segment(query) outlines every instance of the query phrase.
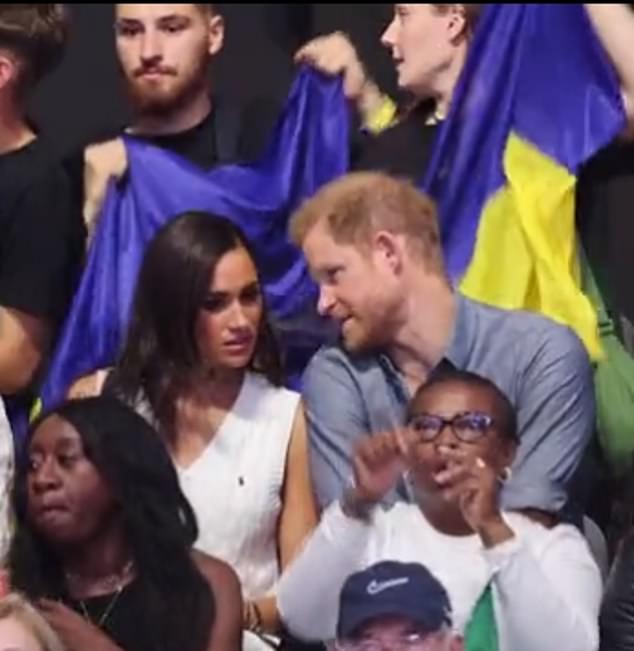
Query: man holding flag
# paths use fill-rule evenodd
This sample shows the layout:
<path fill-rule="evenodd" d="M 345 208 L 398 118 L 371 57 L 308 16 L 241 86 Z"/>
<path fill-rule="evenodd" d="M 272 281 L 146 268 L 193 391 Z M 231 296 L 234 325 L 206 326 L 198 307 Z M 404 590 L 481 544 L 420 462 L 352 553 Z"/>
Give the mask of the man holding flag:
<path fill-rule="evenodd" d="M 432 146 L 434 127 L 447 116 L 453 95 L 467 58 L 467 54 L 481 14 L 486 5 L 472 4 L 395 4 L 393 20 L 381 36 L 381 44 L 390 50 L 396 70 L 399 88 L 411 96 L 406 112 L 398 112 L 395 104 L 381 93 L 375 82 L 370 78 L 351 41 L 341 32 L 316 38 L 301 48 L 294 57 L 299 62 L 304 62 L 327 74 L 343 76 L 345 95 L 354 105 L 366 128 L 374 137 L 365 139 L 356 165 L 357 169 L 377 169 L 401 175 L 405 174 L 417 181 L 422 175 Z M 586 10 L 594 28 L 619 75 L 628 121 L 632 123 L 634 112 L 634 64 L 631 53 L 631 43 L 634 36 L 634 13 L 626 4 L 586 4 Z M 413 140 L 407 140 L 403 132 L 418 141 L 418 147 L 411 147 Z M 410 152 L 403 147 L 397 152 L 398 144 L 408 143 Z"/>
<path fill-rule="evenodd" d="M 251 159 L 261 152 L 278 113 L 272 114 L 272 107 L 261 102 L 248 106 L 236 106 L 211 91 L 209 65 L 223 47 L 225 27 L 223 18 L 212 4 L 117 4 L 115 25 L 116 47 L 122 76 L 134 113 L 134 120 L 125 132 L 178 155 L 206 171 L 217 164 L 240 159 Z M 86 181 L 84 192 L 84 214 L 88 229 L 92 233 L 111 178 L 120 179 L 127 169 L 126 150 L 121 137 L 88 146 L 81 169 Z"/>

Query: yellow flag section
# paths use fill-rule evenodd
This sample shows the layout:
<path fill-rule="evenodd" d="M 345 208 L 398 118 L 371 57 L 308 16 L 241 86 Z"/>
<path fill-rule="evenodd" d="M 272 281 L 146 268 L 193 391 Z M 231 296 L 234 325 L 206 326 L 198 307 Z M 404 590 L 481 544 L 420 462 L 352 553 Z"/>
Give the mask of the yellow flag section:
<path fill-rule="evenodd" d="M 510 133 L 504 154 L 504 167 L 507 183 L 488 200 L 484 207 L 479 224 L 473 256 L 460 285 L 461 292 L 474 299 L 508 309 L 524 309 L 541 313 L 572 328 L 580 337 L 592 359 L 596 361 L 602 357 L 595 309 L 581 291 L 575 232 L 575 191 L 576 179 L 570 172 L 514 133 Z"/>

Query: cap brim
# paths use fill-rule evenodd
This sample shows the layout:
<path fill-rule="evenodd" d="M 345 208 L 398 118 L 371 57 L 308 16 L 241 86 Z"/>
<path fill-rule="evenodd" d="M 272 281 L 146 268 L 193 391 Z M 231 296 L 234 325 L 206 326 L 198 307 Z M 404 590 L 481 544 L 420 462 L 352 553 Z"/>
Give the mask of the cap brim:
<path fill-rule="evenodd" d="M 344 639 L 350 637 L 364 625 L 372 620 L 383 617 L 401 617 L 412 621 L 425 630 L 431 633 L 440 629 L 444 622 L 442 621 L 430 621 L 437 618 L 426 616 L 419 607 L 404 608 L 402 603 L 398 604 L 382 603 L 376 604 L 375 608 L 369 607 L 356 617 L 348 617 L 344 627 L 339 621 L 337 629 L 337 635 L 338 639 Z"/>

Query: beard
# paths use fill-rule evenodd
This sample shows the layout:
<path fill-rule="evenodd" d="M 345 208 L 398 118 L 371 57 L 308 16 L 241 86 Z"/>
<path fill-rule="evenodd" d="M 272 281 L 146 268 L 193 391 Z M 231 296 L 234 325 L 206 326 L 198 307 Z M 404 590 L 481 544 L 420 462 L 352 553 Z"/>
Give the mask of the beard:
<path fill-rule="evenodd" d="M 352 304 L 342 300 L 341 307 L 343 315 L 348 315 L 350 322 L 342 324 L 340 340 L 346 350 L 353 355 L 359 355 L 374 354 L 390 346 L 393 342 L 393 337 L 401 325 L 402 299 L 394 293 L 383 289 L 377 279 L 376 287 L 362 298 L 360 297 Z"/>
<path fill-rule="evenodd" d="M 349 324 L 343 327 L 341 333 L 341 342 L 348 353 L 352 355 L 363 355 L 375 353 L 381 350 L 390 343 L 390 334 L 392 331 L 392 325 L 391 320 L 375 313 L 366 314 L 361 317 L 352 317 Z"/>
<path fill-rule="evenodd" d="M 187 107 L 189 103 L 199 96 L 201 92 L 205 92 L 208 86 L 208 66 L 211 58 L 205 46 L 197 55 L 191 68 L 179 71 L 173 68 L 158 66 L 164 77 L 157 84 L 149 83 L 142 75 L 143 69 L 135 71 L 132 76 L 125 76 L 126 90 L 134 111 L 139 117 L 168 117 Z"/>

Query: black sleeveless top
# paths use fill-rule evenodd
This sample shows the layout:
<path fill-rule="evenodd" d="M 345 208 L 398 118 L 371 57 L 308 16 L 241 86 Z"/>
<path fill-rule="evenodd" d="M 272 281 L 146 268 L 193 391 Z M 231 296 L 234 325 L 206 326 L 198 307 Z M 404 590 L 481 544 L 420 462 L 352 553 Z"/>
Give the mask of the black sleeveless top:
<path fill-rule="evenodd" d="M 87 599 L 81 602 L 73 599 L 65 599 L 68 606 L 84 617 L 88 617 L 89 621 L 103 632 L 125 651 L 160 651 L 161 647 L 156 638 L 156 626 L 144 626 L 144 618 L 143 613 L 147 610 L 144 604 L 139 582 L 133 581 L 123 588 L 119 594 L 115 593 Z"/>

